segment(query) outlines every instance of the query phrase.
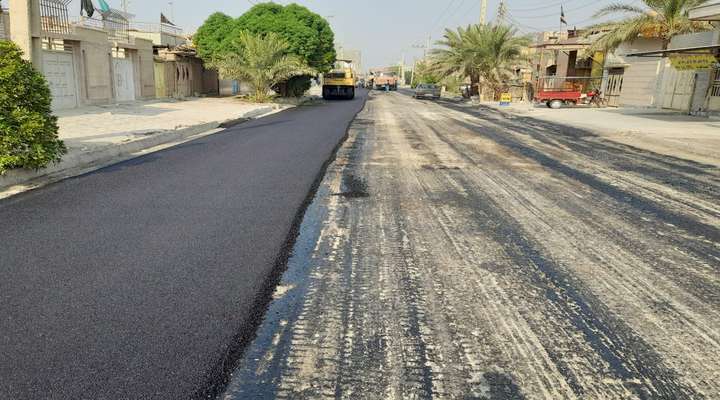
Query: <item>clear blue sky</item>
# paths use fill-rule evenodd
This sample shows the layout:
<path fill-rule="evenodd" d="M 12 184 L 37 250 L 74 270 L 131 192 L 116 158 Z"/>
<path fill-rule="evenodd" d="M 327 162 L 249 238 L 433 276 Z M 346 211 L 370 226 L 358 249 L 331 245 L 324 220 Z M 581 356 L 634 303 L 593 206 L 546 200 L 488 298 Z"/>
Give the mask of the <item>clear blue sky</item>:
<path fill-rule="evenodd" d="M 434 42 L 441 37 L 444 27 L 455 27 L 479 21 L 480 0 L 294 0 L 323 16 L 333 16 L 328 19 L 336 34 L 336 41 L 348 48 L 354 48 L 362 50 L 364 67 L 378 67 L 397 63 L 405 52 L 407 64 L 422 56 L 422 50 L 412 47 L 424 44 L 429 34 Z M 599 8 L 614 1 L 612 0 L 506 0 L 511 20 L 524 32 L 559 29 L 560 4 L 564 5 L 566 17 L 570 26 L 575 25 L 579 27 L 593 23 L 591 17 Z M 175 22 L 189 32 L 193 32 L 212 12 L 221 11 L 232 16 L 239 16 L 253 5 L 249 0 L 174 0 Z M 160 11 L 169 16 L 172 12 L 167 0 L 130 0 L 129 8 L 138 21 L 158 21 Z M 488 19 L 493 20 L 500 0 L 488 0 Z M 78 15 L 79 0 L 71 2 L 71 15 Z M 120 8 L 121 0 L 106 0 L 113 8 Z M 287 4 L 293 1 L 283 0 L 276 3 Z M 638 3 L 638 0 L 624 0 L 629 3 Z M 252 0 L 253 4 L 261 1 Z"/>

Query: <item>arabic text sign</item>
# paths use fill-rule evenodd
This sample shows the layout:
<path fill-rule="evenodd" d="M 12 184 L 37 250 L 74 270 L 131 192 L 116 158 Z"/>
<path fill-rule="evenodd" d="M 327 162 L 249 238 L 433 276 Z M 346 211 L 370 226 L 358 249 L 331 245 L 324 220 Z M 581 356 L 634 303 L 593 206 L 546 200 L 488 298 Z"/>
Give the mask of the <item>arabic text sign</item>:
<path fill-rule="evenodd" d="M 672 66 L 678 70 L 694 70 L 711 68 L 718 63 L 714 55 L 707 53 L 709 54 L 693 54 L 691 55 L 675 54 L 669 56 Z"/>

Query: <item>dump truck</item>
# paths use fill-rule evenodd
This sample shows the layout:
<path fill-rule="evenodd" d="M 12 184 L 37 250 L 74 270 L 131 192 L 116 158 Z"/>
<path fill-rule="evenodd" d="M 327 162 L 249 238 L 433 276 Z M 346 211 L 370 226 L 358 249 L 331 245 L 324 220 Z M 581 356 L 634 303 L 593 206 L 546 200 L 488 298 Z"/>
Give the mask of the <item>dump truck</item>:
<path fill-rule="evenodd" d="M 340 69 L 335 69 L 330 72 L 323 75 L 322 93 L 323 99 L 353 99 L 355 95 L 356 77 L 354 71 L 350 68 L 342 68 Z"/>
<path fill-rule="evenodd" d="M 373 88 L 377 90 L 385 90 L 387 87 L 390 90 L 397 90 L 399 80 L 396 73 L 392 72 L 375 72 L 373 76 Z"/>

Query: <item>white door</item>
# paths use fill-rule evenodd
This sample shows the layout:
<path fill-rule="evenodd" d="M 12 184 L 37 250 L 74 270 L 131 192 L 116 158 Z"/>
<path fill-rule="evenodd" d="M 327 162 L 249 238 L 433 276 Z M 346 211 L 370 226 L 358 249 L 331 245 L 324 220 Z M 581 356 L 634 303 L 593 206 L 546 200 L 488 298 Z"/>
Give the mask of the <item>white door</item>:
<path fill-rule="evenodd" d="M 72 108 L 77 107 L 77 92 L 73 59 L 73 53 L 47 51 L 43 51 L 43 72 L 48 82 L 52 96 L 52 108 L 56 110 Z"/>
<path fill-rule="evenodd" d="M 671 67 L 665 69 L 665 75 L 663 79 L 663 108 L 685 111 L 689 111 L 693 94 L 695 79 L 695 70 L 685 71 L 679 71 Z"/>
<path fill-rule="evenodd" d="M 135 101 L 135 93 L 134 70 L 133 65 L 131 60 L 127 58 L 113 58 L 114 84 L 116 101 L 120 102 Z"/>

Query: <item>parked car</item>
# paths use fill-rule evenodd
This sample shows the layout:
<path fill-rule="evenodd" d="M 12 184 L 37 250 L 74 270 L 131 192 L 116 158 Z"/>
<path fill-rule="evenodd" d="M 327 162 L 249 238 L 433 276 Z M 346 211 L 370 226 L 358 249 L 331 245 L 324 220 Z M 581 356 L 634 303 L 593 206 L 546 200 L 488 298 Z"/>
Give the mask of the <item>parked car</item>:
<path fill-rule="evenodd" d="M 418 84 L 414 92 L 414 98 L 428 98 L 439 99 L 441 96 L 441 88 L 434 84 Z"/>

